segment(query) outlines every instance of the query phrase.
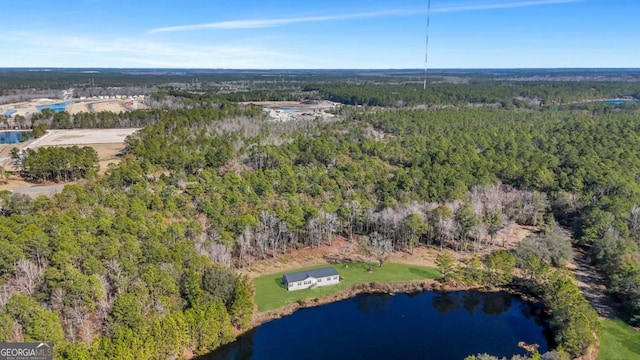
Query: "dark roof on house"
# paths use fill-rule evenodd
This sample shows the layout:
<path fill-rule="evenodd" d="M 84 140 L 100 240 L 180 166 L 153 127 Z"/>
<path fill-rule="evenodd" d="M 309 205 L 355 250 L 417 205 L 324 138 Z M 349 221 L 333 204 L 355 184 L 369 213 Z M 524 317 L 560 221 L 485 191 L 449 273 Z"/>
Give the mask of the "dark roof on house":
<path fill-rule="evenodd" d="M 292 273 L 284 274 L 284 278 L 287 283 L 294 282 L 302 281 L 310 277 L 318 278 L 331 276 L 335 276 L 339 275 L 337 271 L 334 267 L 326 267 L 322 268 Z"/>

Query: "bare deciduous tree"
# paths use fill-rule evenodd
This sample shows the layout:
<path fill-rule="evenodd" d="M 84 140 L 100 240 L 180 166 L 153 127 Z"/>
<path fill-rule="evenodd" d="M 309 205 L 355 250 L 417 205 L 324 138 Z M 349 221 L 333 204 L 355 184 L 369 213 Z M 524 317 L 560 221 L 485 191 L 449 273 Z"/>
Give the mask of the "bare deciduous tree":
<path fill-rule="evenodd" d="M 282 246 L 282 250 L 283 254 L 286 254 L 288 243 L 288 239 L 290 238 L 289 233 L 289 229 L 286 222 L 282 221 L 279 221 L 278 226 L 278 235 L 276 235 L 280 238 L 279 242 L 280 242 Z"/>
<path fill-rule="evenodd" d="M 516 223 L 515 221 L 509 221 L 501 232 L 502 243 L 501 246 L 504 247 L 506 246 L 507 239 L 511 238 L 513 235 L 514 230 Z"/>
<path fill-rule="evenodd" d="M 228 268 L 232 267 L 232 257 L 231 253 L 227 247 L 223 244 L 211 243 L 207 248 L 207 255 L 212 262 L 216 264 L 220 264 Z"/>
<path fill-rule="evenodd" d="M 441 250 L 445 244 L 451 244 L 457 237 L 459 233 L 458 225 L 453 217 L 447 218 L 439 218 L 435 225 L 435 232 L 440 244 Z"/>
<path fill-rule="evenodd" d="M 630 213 L 629 224 L 629 228 L 631 237 L 635 239 L 636 241 L 640 240 L 640 206 L 634 204 L 632 208 Z"/>
<path fill-rule="evenodd" d="M 487 238 L 488 234 L 488 228 L 486 224 L 482 222 L 480 222 L 472 227 L 471 232 L 472 236 L 474 240 L 474 253 L 478 251 L 482 245 L 482 241 Z"/>
<path fill-rule="evenodd" d="M 544 220 L 543 217 L 549 205 L 546 194 L 535 191 L 523 191 L 513 190 L 506 194 L 506 202 L 507 214 L 509 218 L 514 220 L 521 224 L 537 226 L 543 224 Z"/>
<path fill-rule="evenodd" d="M 31 296 L 33 296 L 40 285 L 42 276 L 44 272 L 44 266 L 39 266 L 29 260 L 21 259 L 15 264 L 14 276 L 9 281 L 10 285 L 18 292 Z"/>
<path fill-rule="evenodd" d="M 329 242 L 329 246 L 332 246 L 333 238 L 339 227 L 339 221 L 337 215 L 334 213 L 323 213 L 323 222 L 324 232 Z"/>
<path fill-rule="evenodd" d="M 353 240 L 354 225 L 357 219 L 360 215 L 362 210 L 360 203 L 356 200 L 352 200 L 345 203 L 344 206 L 347 211 L 348 220 L 349 236 L 349 240 Z"/>
<path fill-rule="evenodd" d="M 361 246 L 365 253 L 374 258 L 378 263 L 381 268 L 384 263 L 391 253 L 393 249 L 393 245 L 391 239 L 387 238 L 383 236 L 378 232 L 374 232 L 365 237 Z"/>
<path fill-rule="evenodd" d="M 237 247 L 238 255 L 238 267 L 242 268 L 249 264 L 248 263 L 250 255 L 251 247 L 251 240 L 253 236 L 251 228 L 247 226 L 243 231 L 238 238 L 236 243 Z"/>
<path fill-rule="evenodd" d="M 74 305 L 74 306 L 66 308 L 63 314 L 63 323 L 65 326 L 65 332 L 70 339 L 70 340 L 74 342 L 79 340 L 77 337 L 83 333 L 83 326 L 89 314 L 83 310 L 81 306 Z"/>
<path fill-rule="evenodd" d="M 198 253 L 210 259 L 213 263 L 220 264 L 228 268 L 232 267 L 232 256 L 227 246 L 217 243 L 218 233 L 215 229 L 211 228 L 204 233 L 196 237 L 195 242 L 195 248 Z"/>
<path fill-rule="evenodd" d="M 96 275 L 100 282 L 102 291 L 106 295 L 98 301 L 98 308 L 101 321 L 106 319 L 111 310 L 111 306 L 116 297 L 111 296 L 112 292 L 111 285 L 107 277 L 103 275 Z"/>
<path fill-rule="evenodd" d="M 321 221 L 319 217 L 314 217 L 309 220 L 306 227 L 307 233 L 310 243 L 311 247 L 316 247 L 320 245 L 322 240 L 322 226 Z"/>
<path fill-rule="evenodd" d="M 53 310 L 58 311 L 62 311 L 60 310 L 64 308 L 64 298 L 66 294 L 65 290 L 61 288 L 56 288 L 52 291 L 51 296 L 51 305 Z"/>
<path fill-rule="evenodd" d="M 268 244 L 268 235 L 263 232 L 257 231 L 254 237 L 254 238 L 258 251 L 263 260 L 266 259 L 266 251 Z"/>
<path fill-rule="evenodd" d="M 266 252 L 267 248 L 270 248 L 272 257 L 276 258 L 280 247 L 280 245 L 285 239 L 287 232 L 287 228 L 285 223 L 281 221 L 274 215 L 264 210 L 260 215 L 258 227 L 256 231 L 256 242 L 264 259 L 266 256 Z"/>
<path fill-rule="evenodd" d="M 0 285 L 0 308 L 2 308 L 13 294 L 13 292 L 10 286 L 5 284 L 6 285 Z"/>
<path fill-rule="evenodd" d="M 112 291 L 116 297 L 120 295 L 126 291 L 131 282 L 130 277 L 125 274 L 122 270 L 118 260 L 112 259 L 105 262 L 105 266 L 107 269 L 107 278 L 111 286 Z"/>

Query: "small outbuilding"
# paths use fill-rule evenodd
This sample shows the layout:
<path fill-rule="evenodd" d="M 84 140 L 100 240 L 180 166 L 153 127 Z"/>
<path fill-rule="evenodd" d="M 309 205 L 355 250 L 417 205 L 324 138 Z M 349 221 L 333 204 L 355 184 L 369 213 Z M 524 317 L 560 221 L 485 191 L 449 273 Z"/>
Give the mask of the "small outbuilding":
<path fill-rule="evenodd" d="M 310 288 L 318 286 L 325 286 L 339 283 L 340 277 L 337 271 L 334 267 L 326 267 L 317 269 L 285 274 L 283 275 L 282 282 L 286 287 L 290 291 Z"/>

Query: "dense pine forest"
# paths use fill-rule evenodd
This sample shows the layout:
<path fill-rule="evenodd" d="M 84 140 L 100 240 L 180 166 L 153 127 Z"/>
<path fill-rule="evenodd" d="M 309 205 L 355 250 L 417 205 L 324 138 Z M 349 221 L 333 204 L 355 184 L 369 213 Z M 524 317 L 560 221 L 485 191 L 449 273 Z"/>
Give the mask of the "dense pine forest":
<path fill-rule="evenodd" d="M 0 341 L 54 341 L 59 359 L 162 359 L 206 353 L 227 342 L 249 326 L 254 311 L 252 282 L 235 271 L 298 249 L 329 244 L 338 236 L 366 244 L 376 262 L 376 246 L 411 253 L 416 246 L 427 246 L 446 251 L 475 253 L 481 246 L 501 247 L 496 233 L 515 224 L 531 225 L 541 230 L 540 235 L 526 240 L 515 252 L 499 251 L 483 259 L 476 257 L 456 276 L 493 287 L 519 283 L 548 307 L 556 341 L 565 352 L 576 357 L 598 342 L 598 317 L 580 293 L 570 274 L 560 269 L 571 257 L 571 245 L 554 234 L 560 226 L 573 232 L 576 246 L 589 251 L 628 323 L 640 326 L 640 104 L 613 105 L 587 101 L 640 95 L 639 82 L 497 81 L 482 75 L 461 84 L 435 83 L 425 91 L 407 79 L 360 78 L 360 84 L 304 78 L 288 79 L 289 83 L 259 83 L 262 88 L 239 92 L 221 91 L 221 79 L 211 77 L 209 89 L 196 91 L 154 82 L 153 109 L 125 113 L 65 114 L 44 113 L 21 123 L 25 128 L 144 127 L 127 139 L 122 163 L 97 176 L 95 153 L 87 148 L 52 148 L 28 153 L 20 165 L 35 179 L 62 181 L 87 179 L 50 198 L 33 198 L 3 190 L 0 199 Z M 344 103 L 333 118 L 274 123 L 258 106 L 240 104 L 235 101 L 323 99 Z M 12 79 L 50 85 L 50 80 L 25 76 Z M 440 264 L 449 266 L 450 260 L 441 255 Z"/>

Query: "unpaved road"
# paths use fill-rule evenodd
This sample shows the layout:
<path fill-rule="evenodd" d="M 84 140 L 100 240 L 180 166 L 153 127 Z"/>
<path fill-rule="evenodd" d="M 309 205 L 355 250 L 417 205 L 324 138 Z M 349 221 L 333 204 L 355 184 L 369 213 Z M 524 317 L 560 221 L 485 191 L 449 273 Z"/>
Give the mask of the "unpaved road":
<path fill-rule="evenodd" d="M 585 298 L 594 308 L 600 317 L 610 319 L 614 319 L 618 317 L 613 306 L 614 302 L 606 292 L 605 280 L 592 264 L 587 250 L 574 248 L 574 261 L 575 267 L 573 271 L 578 282 L 578 285 Z"/>

